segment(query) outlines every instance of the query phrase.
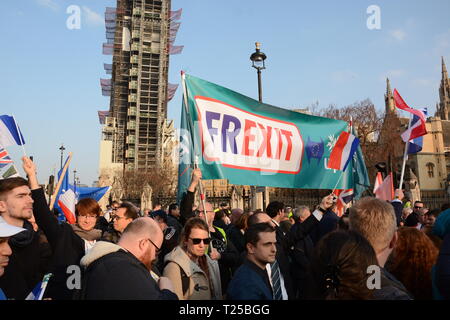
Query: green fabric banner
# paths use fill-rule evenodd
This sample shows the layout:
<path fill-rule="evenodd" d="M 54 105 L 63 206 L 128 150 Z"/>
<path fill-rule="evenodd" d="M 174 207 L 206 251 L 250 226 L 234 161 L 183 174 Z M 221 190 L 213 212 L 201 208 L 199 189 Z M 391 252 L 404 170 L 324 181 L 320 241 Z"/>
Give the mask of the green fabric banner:
<path fill-rule="evenodd" d="M 262 103 L 231 90 L 186 74 L 184 80 L 187 107 L 183 106 L 182 111 L 189 124 L 184 120 L 180 136 L 188 133 L 194 144 L 188 149 L 196 156 L 204 179 L 228 179 L 231 184 L 311 189 L 351 189 L 357 186 L 361 192 L 370 184 L 360 146 L 345 172 L 327 169 L 327 162 L 334 144 L 342 131 L 349 130 L 347 122 L 304 114 Z M 185 160 L 193 157 L 184 157 Z"/>

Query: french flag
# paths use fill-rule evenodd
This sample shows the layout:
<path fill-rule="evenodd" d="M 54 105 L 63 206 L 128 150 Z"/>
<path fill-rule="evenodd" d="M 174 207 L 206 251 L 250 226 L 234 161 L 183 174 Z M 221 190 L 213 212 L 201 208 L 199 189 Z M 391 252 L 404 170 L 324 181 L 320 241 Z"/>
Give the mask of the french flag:
<path fill-rule="evenodd" d="M 406 142 L 408 141 L 427 134 L 426 125 L 426 115 L 423 110 L 419 110 L 411 108 L 407 105 L 396 89 L 394 89 L 394 100 L 396 107 L 400 109 L 411 113 L 418 117 L 418 121 L 412 124 L 409 129 L 405 131 L 402 135 L 402 139 Z"/>
<path fill-rule="evenodd" d="M 356 151 L 359 145 L 359 139 L 353 135 L 345 131 L 343 131 L 340 135 L 332 151 L 331 152 L 330 157 L 328 163 L 328 168 L 332 169 L 345 171 L 353 155 Z"/>
<path fill-rule="evenodd" d="M 67 169 L 64 176 L 61 186 L 61 188 L 58 193 L 56 197 L 56 202 L 60 208 L 66 218 L 67 222 L 70 224 L 75 224 L 76 222 L 75 210 L 75 206 L 77 202 L 77 196 L 74 191 L 71 187 L 69 183 L 69 179 L 68 174 L 69 170 Z M 58 174 L 58 178 L 61 174 L 62 168 Z M 67 162 L 69 158 L 67 158 L 66 161 Z"/>
<path fill-rule="evenodd" d="M 0 145 L 5 147 L 13 145 L 21 145 L 25 144 L 24 139 L 17 124 L 12 116 L 4 115 L 0 115 Z"/>

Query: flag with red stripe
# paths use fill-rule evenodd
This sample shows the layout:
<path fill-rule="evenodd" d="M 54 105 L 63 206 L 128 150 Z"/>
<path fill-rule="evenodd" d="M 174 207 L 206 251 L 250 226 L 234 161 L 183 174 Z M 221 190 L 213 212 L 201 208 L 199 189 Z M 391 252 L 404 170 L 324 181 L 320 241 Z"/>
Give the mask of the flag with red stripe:
<path fill-rule="evenodd" d="M 76 223 L 75 208 L 78 199 L 76 194 L 69 183 L 69 174 L 68 176 L 69 169 L 67 168 L 62 182 L 61 187 L 56 197 L 55 208 L 59 208 L 64 215 L 68 223 L 72 224 Z M 63 170 L 63 169 L 62 168 L 58 174 L 58 180 Z M 68 157 L 63 167 L 64 167 L 69 159 Z"/>
<path fill-rule="evenodd" d="M 348 132 L 343 131 L 340 135 L 332 151 L 331 152 L 330 157 L 328 163 L 328 168 L 332 169 L 345 171 L 349 163 L 357 149 L 359 145 L 359 139 L 354 136 Z"/>
<path fill-rule="evenodd" d="M 69 224 L 74 224 L 76 223 L 75 210 L 75 206 L 77 201 L 76 196 L 72 189 L 68 189 L 63 193 L 60 196 L 58 200 L 58 204 L 61 209 L 63 212 Z"/>
<path fill-rule="evenodd" d="M 7 150 L 0 147 L 0 168 L 2 168 L 8 165 L 13 163 L 13 160 L 10 158 L 8 153 Z"/>
<path fill-rule="evenodd" d="M 402 137 L 405 142 L 427 134 L 426 125 L 426 117 L 425 113 L 421 110 L 414 109 L 409 107 L 405 102 L 396 89 L 394 89 L 394 99 L 396 107 L 402 110 L 406 111 L 415 115 L 418 117 L 418 121 L 412 124 L 410 128 L 402 134 Z"/>
<path fill-rule="evenodd" d="M 393 177 L 391 172 L 383 181 L 380 171 L 379 173 L 378 171 L 377 177 L 375 182 L 374 193 L 376 197 L 376 198 L 387 201 L 392 201 L 394 198 L 394 194 Z"/>

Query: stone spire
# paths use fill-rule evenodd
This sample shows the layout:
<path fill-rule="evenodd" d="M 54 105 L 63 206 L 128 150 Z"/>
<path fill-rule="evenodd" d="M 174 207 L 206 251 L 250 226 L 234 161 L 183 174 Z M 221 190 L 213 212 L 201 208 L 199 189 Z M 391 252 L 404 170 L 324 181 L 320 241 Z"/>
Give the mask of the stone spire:
<path fill-rule="evenodd" d="M 440 99 L 440 108 L 439 108 L 442 120 L 450 120 L 450 81 L 448 75 L 447 69 L 444 61 L 444 57 L 442 57 L 442 78 L 440 87 L 439 91 Z"/>
<path fill-rule="evenodd" d="M 446 66 L 444 61 L 444 57 L 442 55 L 442 78 L 444 81 L 448 79 L 449 78 Z"/>
<path fill-rule="evenodd" d="M 395 106 L 393 96 L 391 89 L 390 82 L 389 78 L 387 78 L 387 88 L 385 96 L 385 102 L 386 114 L 393 113 L 395 113 Z"/>

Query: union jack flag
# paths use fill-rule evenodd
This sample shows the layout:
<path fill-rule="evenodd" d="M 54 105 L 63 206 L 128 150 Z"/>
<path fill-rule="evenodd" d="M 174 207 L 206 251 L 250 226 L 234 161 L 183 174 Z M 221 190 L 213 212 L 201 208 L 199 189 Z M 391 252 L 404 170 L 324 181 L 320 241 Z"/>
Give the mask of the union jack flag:
<path fill-rule="evenodd" d="M 8 165 L 13 163 L 13 160 L 10 158 L 8 153 L 6 149 L 0 147 L 0 168 L 2 168 Z"/>

